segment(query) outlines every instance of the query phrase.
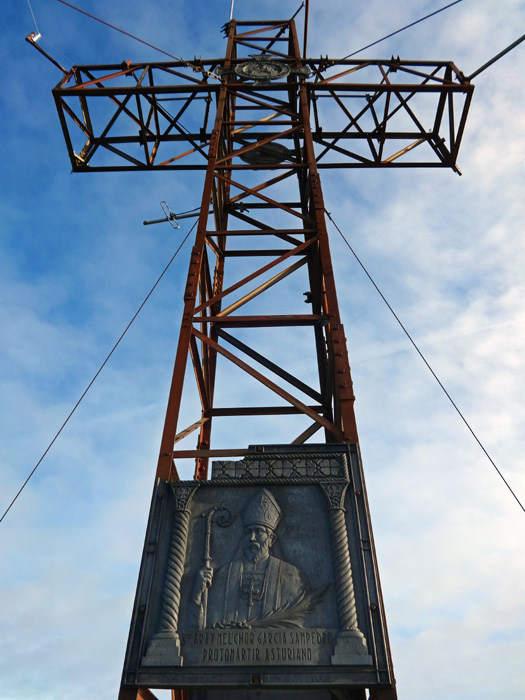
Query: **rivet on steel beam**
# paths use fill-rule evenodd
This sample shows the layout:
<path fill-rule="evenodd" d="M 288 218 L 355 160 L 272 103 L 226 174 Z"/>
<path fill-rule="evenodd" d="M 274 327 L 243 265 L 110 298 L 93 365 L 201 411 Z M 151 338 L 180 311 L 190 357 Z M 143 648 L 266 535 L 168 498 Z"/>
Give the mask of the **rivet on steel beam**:
<path fill-rule="evenodd" d="M 370 604 L 370 610 L 375 611 L 377 610 L 377 605 L 375 603 L 371 603 L 373 604 Z"/>
<path fill-rule="evenodd" d="M 146 609 L 146 605 L 142 605 L 139 607 L 139 611 L 141 612 L 144 612 Z"/>

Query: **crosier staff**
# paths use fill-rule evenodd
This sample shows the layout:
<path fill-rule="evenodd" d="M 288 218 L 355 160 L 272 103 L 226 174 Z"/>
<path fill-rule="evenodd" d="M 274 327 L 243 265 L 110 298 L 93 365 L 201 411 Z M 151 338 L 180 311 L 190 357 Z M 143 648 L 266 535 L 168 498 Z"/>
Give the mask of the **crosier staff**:
<path fill-rule="evenodd" d="M 214 516 L 217 511 L 224 511 L 225 515 L 219 516 L 215 521 L 222 527 L 227 527 L 232 524 L 235 519 L 235 515 L 223 504 L 213 506 L 209 511 L 202 513 L 202 517 L 206 518 L 206 524 L 205 541 L 203 562 L 205 571 L 211 571 L 211 540 L 212 524 L 214 521 Z M 208 590 L 211 583 L 211 578 L 206 579 L 206 586 L 202 594 L 202 619 L 205 627 L 206 626 L 208 597 Z"/>

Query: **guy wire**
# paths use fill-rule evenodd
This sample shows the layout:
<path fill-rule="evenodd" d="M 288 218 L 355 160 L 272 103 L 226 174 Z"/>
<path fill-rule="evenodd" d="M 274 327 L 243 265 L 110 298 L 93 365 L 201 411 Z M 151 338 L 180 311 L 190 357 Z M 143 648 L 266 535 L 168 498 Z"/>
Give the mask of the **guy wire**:
<path fill-rule="evenodd" d="M 37 34 L 39 34 L 41 33 L 38 27 L 34 13 L 31 5 L 30 0 L 27 0 L 28 5 L 34 22 Z"/>
<path fill-rule="evenodd" d="M 185 237 L 169 261 L 137 310 L 95 374 L 61 426 L 40 458 L 1 517 L 0 524 L 17 500 L 35 472 L 50 450 L 90 389 L 113 354 L 131 326 L 149 299 L 169 268 L 197 224 L 197 220 L 190 229 Z"/>
<path fill-rule="evenodd" d="M 329 212 L 325 210 L 326 214 L 340 235 L 354 257 L 378 293 L 398 323 L 412 345 L 415 349 L 438 384 L 470 432 L 473 437 L 508 489 L 517 502 L 521 509 L 525 512 L 525 508 L 516 494 L 478 437 L 457 405 L 452 398 L 423 354 L 378 286 L 334 220 Z"/>

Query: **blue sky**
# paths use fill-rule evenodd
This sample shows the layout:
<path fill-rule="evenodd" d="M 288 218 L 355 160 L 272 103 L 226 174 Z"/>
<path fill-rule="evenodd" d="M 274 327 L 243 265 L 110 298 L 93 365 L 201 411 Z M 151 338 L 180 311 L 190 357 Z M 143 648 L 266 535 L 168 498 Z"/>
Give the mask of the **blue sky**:
<path fill-rule="evenodd" d="M 524 516 L 337 235 L 332 229 L 332 249 L 357 398 L 356 409 L 400 700 L 522 700 L 525 683 L 523 652 L 525 617 Z M 141 221 L 160 217 L 159 201 L 167 200 L 174 211 L 198 206 L 202 176 L 171 173 L 72 175 L 51 93 L 61 74 L 23 40 L 35 27 L 27 2 L 7 0 L 1 6 L 3 89 L 0 94 L 2 211 L 0 234 L 1 341 L 0 346 L 0 504 L 2 512 L 29 473 L 189 228 L 143 227 Z M 116 697 L 118 689 L 180 318 L 180 300 L 190 250 L 186 246 L 15 506 L 1 525 L 0 699 Z M 525 210 L 525 48 L 524 44 L 478 77 L 459 162 L 462 178 L 449 171 L 353 171 L 322 175 L 327 207 L 518 494 L 525 500 L 524 437 L 525 244 L 522 234 Z M 366 57 L 452 59 L 467 75 L 523 33 L 525 6 L 516 0 L 466 1 L 362 54 Z M 229 17 L 230 2 L 156 2 L 154 6 L 120 1 L 83 3 L 82 8 L 178 56 L 222 56 L 225 46 L 220 27 Z M 343 56 L 442 6 L 439 2 L 368 0 L 322 3 L 311 0 L 309 55 Z M 32 7 L 42 36 L 41 45 L 65 65 L 163 58 L 147 48 L 51 0 L 33 0 Z M 237 19 L 288 18 L 300 2 L 235 2 Z"/>

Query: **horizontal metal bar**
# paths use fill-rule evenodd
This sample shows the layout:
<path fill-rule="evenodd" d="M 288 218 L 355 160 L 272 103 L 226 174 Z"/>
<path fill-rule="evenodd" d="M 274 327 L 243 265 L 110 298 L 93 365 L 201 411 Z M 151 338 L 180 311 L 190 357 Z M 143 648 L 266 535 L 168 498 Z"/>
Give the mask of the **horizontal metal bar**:
<path fill-rule="evenodd" d="M 236 20 L 236 26 L 247 26 L 245 27 L 254 26 L 273 26 L 277 28 L 285 27 L 288 23 L 288 21 L 280 19 L 282 20 L 257 20 L 259 21 L 251 20 Z M 269 39 L 273 37 L 266 36 L 266 39 Z"/>
<path fill-rule="evenodd" d="M 444 91 L 449 92 L 470 93 L 475 87 L 469 84 L 451 83 L 444 84 L 441 82 L 433 84 L 415 82 L 411 83 L 395 83 L 389 84 L 375 83 L 348 83 L 332 82 L 325 84 L 305 82 L 305 87 L 309 93 L 336 92 L 341 91 L 346 92 L 385 93 L 431 93 Z M 239 92 L 251 92 L 254 87 L 259 89 L 261 87 L 242 83 L 228 84 L 228 90 Z M 274 83 L 265 87 L 265 92 L 278 92 L 289 91 L 290 87 L 288 83 Z"/>
<path fill-rule="evenodd" d="M 283 406 L 267 407 L 243 407 L 221 408 L 213 408 L 205 412 L 206 417 L 223 417 L 244 416 L 275 415 L 291 415 L 302 414 L 302 411 L 293 406 Z M 315 411 L 321 412 L 324 408 L 320 405 L 312 405 L 308 407 Z"/>
<path fill-rule="evenodd" d="M 161 94 L 187 93 L 189 95 L 202 92 L 214 94 L 220 90 L 220 85 L 201 84 L 181 85 L 165 85 L 141 86 L 133 85 L 127 86 L 123 85 L 108 87 L 84 87 L 75 84 L 70 87 L 53 88 L 52 94 L 64 97 L 93 96 L 110 96 L 134 94 L 149 96 Z"/>
<path fill-rule="evenodd" d="M 391 162 L 369 162 L 363 163 L 359 162 L 343 163 L 345 162 L 325 163 L 317 162 L 317 169 L 355 168 L 415 168 L 419 167 L 426 168 L 434 168 L 453 167 L 452 163 L 438 161 L 434 162 L 424 162 L 395 161 Z"/>
<path fill-rule="evenodd" d="M 322 58 L 309 58 L 301 60 L 295 59 L 299 63 L 323 68 L 324 70 L 338 66 L 383 66 L 389 68 L 395 67 L 399 70 L 405 67 L 443 68 L 450 67 L 454 68 L 454 62 L 446 60 L 407 60 L 393 61 L 389 59 L 344 59 Z M 188 61 L 181 60 L 177 61 L 156 61 L 126 64 L 132 70 L 140 70 L 148 66 L 153 71 L 161 71 L 172 68 L 185 68 L 194 73 L 193 67 L 207 68 L 224 65 L 226 59 L 222 56 L 218 58 L 195 59 L 191 61 L 191 66 L 188 65 Z M 99 71 L 117 71 L 122 70 L 122 63 L 112 63 L 110 64 L 85 64 L 77 66 L 69 72 L 70 76 L 88 71 L 92 72 Z M 247 57 L 228 59 L 232 64 L 245 62 Z M 216 84 L 212 83 L 208 87 Z M 62 79 L 59 84 L 63 83 Z"/>
<path fill-rule="evenodd" d="M 141 145 L 145 142 L 153 144 L 158 143 L 185 143 L 193 141 L 200 141 L 204 147 L 211 137 L 211 132 L 204 134 L 197 134 L 147 135 L 111 136 L 102 137 L 90 134 L 94 144 L 97 143 L 103 146 L 107 144 L 137 144 Z M 373 139 L 385 141 L 416 138 L 421 136 L 421 131 L 401 131 L 391 132 L 386 129 L 378 130 L 354 132 L 339 132 L 322 130 L 319 135 L 314 131 L 313 135 L 314 141 L 319 140 L 320 136 L 324 139 L 353 140 L 364 140 Z M 251 165 L 247 164 L 239 165 L 233 167 L 255 170 L 261 169 L 278 170 L 276 169 L 306 167 L 307 164 L 292 162 L 285 162 L 265 165 L 261 164 Z M 436 138 L 438 134 L 424 132 L 428 139 Z M 232 167 L 228 164 L 224 166 L 218 166 L 219 169 L 228 169 Z M 255 139 L 259 134 L 251 134 Z"/>
<path fill-rule="evenodd" d="M 294 235 L 301 234 L 316 234 L 316 229 L 306 229 L 261 229 L 239 230 L 218 230 L 216 231 L 208 230 L 205 235 L 216 236 L 231 236 L 274 235 L 278 236 L 284 234 Z"/>
<path fill-rule="evenodd" d="M 248 209 L 274 209 L 278 208 L 281 209 L 285 207 L 292 209 L 302 209 L 302 202 L 286 202 L 274 201 L 272 200 L 268 202 L 255 202 L 251 201 L 247 202 L 244 198 L 244 203 Z M 247 191 L 247 196 L 261 196 L 257 191 Z M 225 167 L 228 171 L 231 167 L 231 166 Z M 251 167 L 249 168 L 252 170 L 255 168 Z"/>
<path fill-rule="evenodd" d="M 395 83 L 391 84 L 371 83 L 345 83 L 331 82 L 326 84 L 312 83 L 307 82 L 305 86 L 309 93 L 339 92 L 402 93 L 431 93 L 444 91 L 449 92 L 469 93 L 474 90 L 474 86 L 470 84 L 451 83 L 447 84 Z M 122 95 L 151 95 L 182 93 L 197 93 L 202 92 L 215 93 L 219 91 L 220 85 L 202 84 L 189 87 L 185 85 L 143 86 L 88 87 L 74 86 L 54 89 L 52 95 L 66 97 L 91 96 L 108 96 L 112 97 Z M 259 85 L 237 83 L 228 83 L 229 91 L 261 94 L 261 90 Z M 264 92 L 289 92 L 291 86 L 286 82 L 264 85 Z"/>
<path fill-rule="evenodd" d="M 287 249 L 269 249 L 267 250 L 259 249 L 257 250 L 228 250 L 223 253 L 223 257 L 248 257 L 271 256 L 280 256 L 287 252 Z M 292 253 L 295 255 L 304 255 L 308 254 L 304 251 Z"/>
<path fill-rule="evenodd" d="M 129 143 L 130 144 L 137 143 L 141 145 L 145 142 L 150 143 L 184 143 L 194 141 L 201 141 L 204 147 L 210 139 L 212 133 L 207 133 L 204 139 L 201 133 L 195 134 L 189 133 L 179 134 L 181 133 L 166 134 L 152 134 L 148 135 L 140 133 L 127 136 L 114 136 L 108 135 L 103 138 L 98 135 L 93 137 L 104 146 L 104 143 L 121 144 Z"/>
<path fill-rule="evenodd" d="M 309 315 L 276 315 L 254 316 L 227 316 L 223 317 L 211 316 L 197 316 L 193 318 L 193 323 L 213 323 L 221 327 L 235 326 L 242 327 L 271 327 L 294 326 L 307 326 L 314 325 L 320 322 L 328 321 L 328 316 L 320 314 L 311 314 Z"/>
<path fill-rule="evenodd" d="M 245 170 L 253 171 L 278 170 L 294 170 L 307 169 L 309 164 L 293 163 L 267 164 L 250 165 L 246 164 L 231 164 L 226 164 L 222 166 L 217 166 L 215 170 L 220 171 Z"/>
<path fill-rule="evenodd" d="M 175 170 L 186 171 L 196 171 L 200 170 L 207 171 L 207 164 L 164 165 L 152 165 L 146 164 L 138 166 L 114 165 L 116 166 L 99 166 L 87 165 L 79 166 L 77 162 L 72 162 L 72 171 L 80 173 L 83 172 L 105 172 L 154 171 Z"/>
<path fill-rule="evenodd" d="M 206 457 L 206 458 L 236 456 L 244 456 L 249 454 L 249 450 L 245 448 L 243 449 L 221 449 L 199 450 L 198 449 L 192 450 L 177 450 L 173 452 L 174 459 Z"/>
<path fill-rule="evenodd" d="M 225 120 L 221 122 L 223 126 L 232 126 L 255 125 L 262 125 L 275 126 L 279 125 L 288 126 L 296 124 L 300 124 L 300 120 L 290 117 L 287 119 L 271 119 L 266 120 L 262 119 L 242 120 Z M 239 132 L 236 130 L 234 133 L 236 137 Z M 251 130 L 248 135 L 251 137 L 253 133 Z M 248 132 L 244 131 L 241 133 L 245 134 Z"/>
<path fill-rule="evenodd" d="M 273 37 L 269 36 L 261 37 L 256 37 L 250 36 L 250 41 L 257 41 L 261 42 L 268 43 L 271 41 L 273 43 L 278 41 L 281 42 L 288 42 L 290 38 L 286 37 Z"/>
<path fill-rule="evenodd" d="M 207 165 L 190 164 L 182 165 L 158 165 L 160 166 L 140 165 L 135 166 L 127 165 L 101 166 L 85 165 L 81 166 L 75 161 L 71 161 L 72 171 L 76 173 L 110 172 L 155 171 L 203 171 L 207 170 Z M 362 162 L 331 162 L 327 163 L 317 162 L 317 169 L 382 168 L 436 168 L 453 167 L 453 163 L 437 162 L 415 162 L 395 161 L 391 163 L 373 162 L 360 163 Z"/>

